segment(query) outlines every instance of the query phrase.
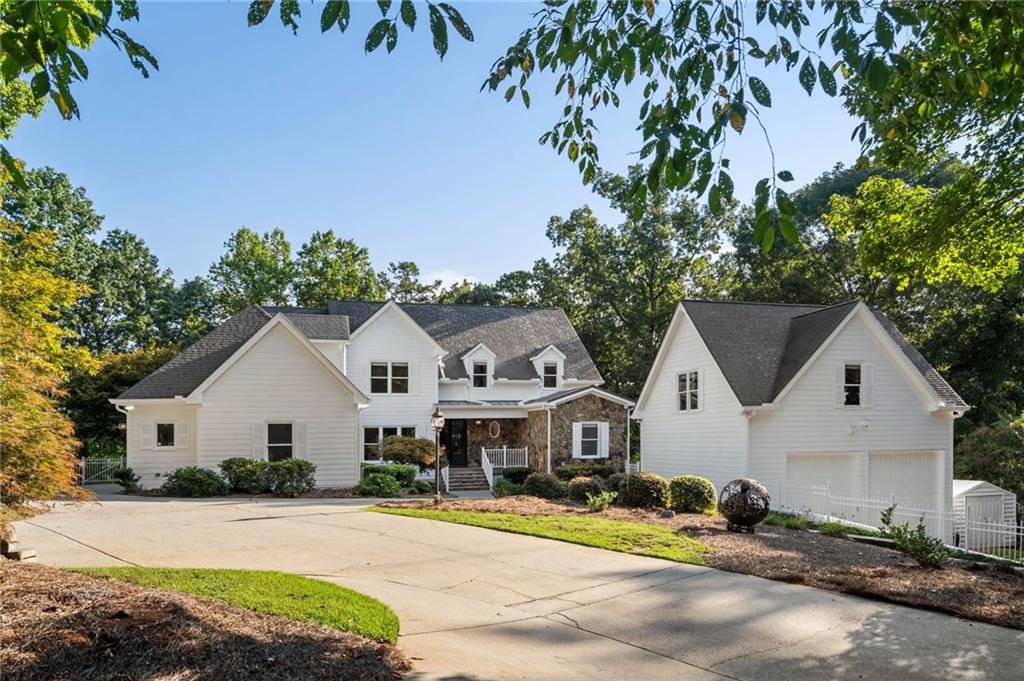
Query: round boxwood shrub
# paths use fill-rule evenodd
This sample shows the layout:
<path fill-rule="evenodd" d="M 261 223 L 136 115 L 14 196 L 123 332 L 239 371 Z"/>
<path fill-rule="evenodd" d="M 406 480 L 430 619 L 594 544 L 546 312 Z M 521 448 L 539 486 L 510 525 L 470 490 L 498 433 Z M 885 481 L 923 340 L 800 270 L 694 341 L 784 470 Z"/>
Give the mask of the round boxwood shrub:
<path fill-rule="evenodd" d="M 531 473 L 531 469 L 527 467 L 510 467 L 502 470 L 501 477 L 506 480 L 517 485 L 522 485 Z"/>
<path fill-rule="evenodd" d="M 669 507 L 673 510 L 684 513 L 705 513 L 714 509 L 717 501 L 717 492 L 713 484 L 705 478 L 693 475 L 674 476 L 669 482 L 669 491 L 668 495 Z"/>
<path fill-rule="evenodd" d="M 588 494 L 595 496 L 606 490 L 601 478 L 580 476 L 569 481 L 568 486 L 568 495 L 571 500 L 586 503 Z"/>
<path fill-rule="evenodd" d="M 228 483 L 215 472 L 205 468 L 194 466 L 188 466 L 173 471 L 167 478 L 162 487 L 163 492 L 171 496 L 186 497 L 209 497 L 226 495 L 229 491 Z"/>
<path fill-rule="evenodd" d="M 616 503 L 621 503 L 621 487 L 627 476 L 628 475 L 622 472 L 611 474 L 605 481 L 606 490 L 618 493 L 616 500 Z"/>
<path fill-rule="evenodd" d="M 297 459 L 286 459 L 281 461 L 271 462 L 266 465 L 266 477 L 268 485 L 272 494 L 283 497 L 294 497 L 312 490 L 316 486 L 315 475 L 316 466 L 309 461 Z"/>
<path fill-rule="evenodd" d="M 627 476 L 620 485 L 619 493 L 623 504 L 627 506 L 643 508 L 664 507 L 666 500 L 668 488 L 668 481 L 661 476 L 647 472 L 639 472 Z"/>
<path fill-rule="evenodd" d="M 550 499 L 554 499 L 561 498 L 566 496 L 566 491 L 565 484 L 554 475 L 549 473 L 539 472 L 533 472 L 525 480 L 523 484 L 523 490 L 525 494 L 541 498 Z"/>
<path fill-rule="evenodd" d="M 401 496 L 401 487 L 395 478 L 389 475 L 380 473 L 368 473 L 355 488 L 356 493 L 362 496 L 370 496 L 384 498 L 395 498 Z"/>
<path fill-rule="evenodd" d="M 433 490 L 433 484 L 426 480 L 421 479 L 413 481 L 412 488 L 416 493 L 420 494 L 424 494 L 429 493 Z"/>
<path fill-rule="evenodd" d="M 241 457 L 234 457 L 223 460 L 219 465 L 222 475 L 231 489 L 236 492 L 255 494 L 264 493 L 270 491 L 269 481 L 267 479 L 267 462 Z"/>

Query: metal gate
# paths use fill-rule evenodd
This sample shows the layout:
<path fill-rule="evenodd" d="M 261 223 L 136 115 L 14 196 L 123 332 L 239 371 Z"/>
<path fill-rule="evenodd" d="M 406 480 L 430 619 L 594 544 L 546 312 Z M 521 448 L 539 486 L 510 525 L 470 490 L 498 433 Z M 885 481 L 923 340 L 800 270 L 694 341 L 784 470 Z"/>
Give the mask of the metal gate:
<path fill-rule="evenodd" d="M 117 458 L 91 458 L 81 460 L 80 465 L 81 473 L 80 475 L 82 484 L 86 484 L 112 482 L 116 481 L 114 474 L 118 471 L 126 467 L 126 462 L 124 457 Z"/>

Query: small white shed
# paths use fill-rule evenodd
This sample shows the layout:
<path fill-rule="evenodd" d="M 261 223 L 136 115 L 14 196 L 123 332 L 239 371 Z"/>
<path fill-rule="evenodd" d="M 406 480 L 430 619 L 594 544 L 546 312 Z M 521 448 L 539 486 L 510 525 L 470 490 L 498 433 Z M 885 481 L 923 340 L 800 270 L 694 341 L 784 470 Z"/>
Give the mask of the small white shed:
<path fill-rule="evenodd" d="M 957 529 L 960 536 L 960 546 L 971 549 L 989 547 L 997 547 L 1008 541 L 1012 543 L 1015 539 L 1016 513 L 1016 495 L 991 483 L 978 480 L 954 480 L 952 506 L 957 519 Z"/>

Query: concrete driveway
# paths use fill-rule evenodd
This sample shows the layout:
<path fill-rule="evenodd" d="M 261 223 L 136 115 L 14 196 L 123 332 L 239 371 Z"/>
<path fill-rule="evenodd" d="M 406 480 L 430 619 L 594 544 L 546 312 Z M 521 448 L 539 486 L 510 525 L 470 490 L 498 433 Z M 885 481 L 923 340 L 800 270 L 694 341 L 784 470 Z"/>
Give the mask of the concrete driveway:
<path fill-rule="evenodd" d="M 18 524 L 19 540 L 38 550 L 41 562 L 66 566 L 125 565 L 278 569 L 325 579 L 379 598 L 393 607 L 401 619 L 401 647 L 414 661 L 413 679 L 739 679 L 756 681 L 812 679 L 1021 679 L 1024 674 L 1024 633 L 946 616 L 758 578 L 464 526 L 364 512 L 360 500 L 174 500 L 109 497 L 97 503 L 58 507 L 54 512 Z"/>

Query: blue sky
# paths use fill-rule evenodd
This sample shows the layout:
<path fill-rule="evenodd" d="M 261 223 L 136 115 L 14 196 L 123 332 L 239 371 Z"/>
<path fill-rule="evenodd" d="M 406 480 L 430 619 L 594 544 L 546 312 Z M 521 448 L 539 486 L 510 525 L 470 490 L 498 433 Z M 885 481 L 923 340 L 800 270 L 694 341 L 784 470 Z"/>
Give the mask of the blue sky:
<path fill-rule="evenodd" d="M 243 225 L 259 230 L 283 227 L 296 250 L 314 230 L 330 228 L 368 248 L 378 269 L 395 260 L 415 260 L 424 272 L 491 281 L 505 271 L 530 267 L 535 259 L 552 254 L 544 232 L 549 218 L 588 203 L 607 221 L 619 220 L 607 204 L 584 188 L 574 166 L 536 140 L 555 120 L 563 102 L 554 98 L 550 79 L 533 84 L 531 109 L 478 89 L 493 62 L 530 22 L 531 5 L 523 3 L 458 3 L 476 35 L 474 44 L 452 37 L 449 54 L 441 63 L 431 49 L 423 5 L 415 34 L 402 33 L 395 53 L 363 54 L 364 35 L 379 15 L 376 4 L 356 3 L 347 33 L 319 33 L 319 6 L 301 5 L 305 14 L 297 37 L 280 25 L 275 13 L 257 29 L 246 27 L 246 3 L 141 3 L 141 21 L 127 29 L 159 58 L 161 69 L 146 80 L 107 42 L 98 43 L 89 56 L 90 79 L 76 90 L 82 120 L 66 123 L 49 107 L 39 119 L 23 122 L 7 146 L 30 166 L 50 165 L 67 173 L 74 183 L 85 186 L 108 228 L 121 227 L 139 234 L 179 279 L 205 273 L 231 232 Z M 765 118 L 782 167 L 789 167 L 802 185 L 840 161 L 851 162 L 858 152 L 848 138 L 854 124 L 836 101 L 804 93 L 793 75 L 771 74 L 774 107 Z M 639 94 L 626 95 L 622 109 L 598 116 L 602 165 L 620 172 L 635 160 L 641 139 L 635 129 Z M 754 126 L 728 144 L 739 197 L 748 198 L 757 179 L 768 173 L 768 153 Z"/>

